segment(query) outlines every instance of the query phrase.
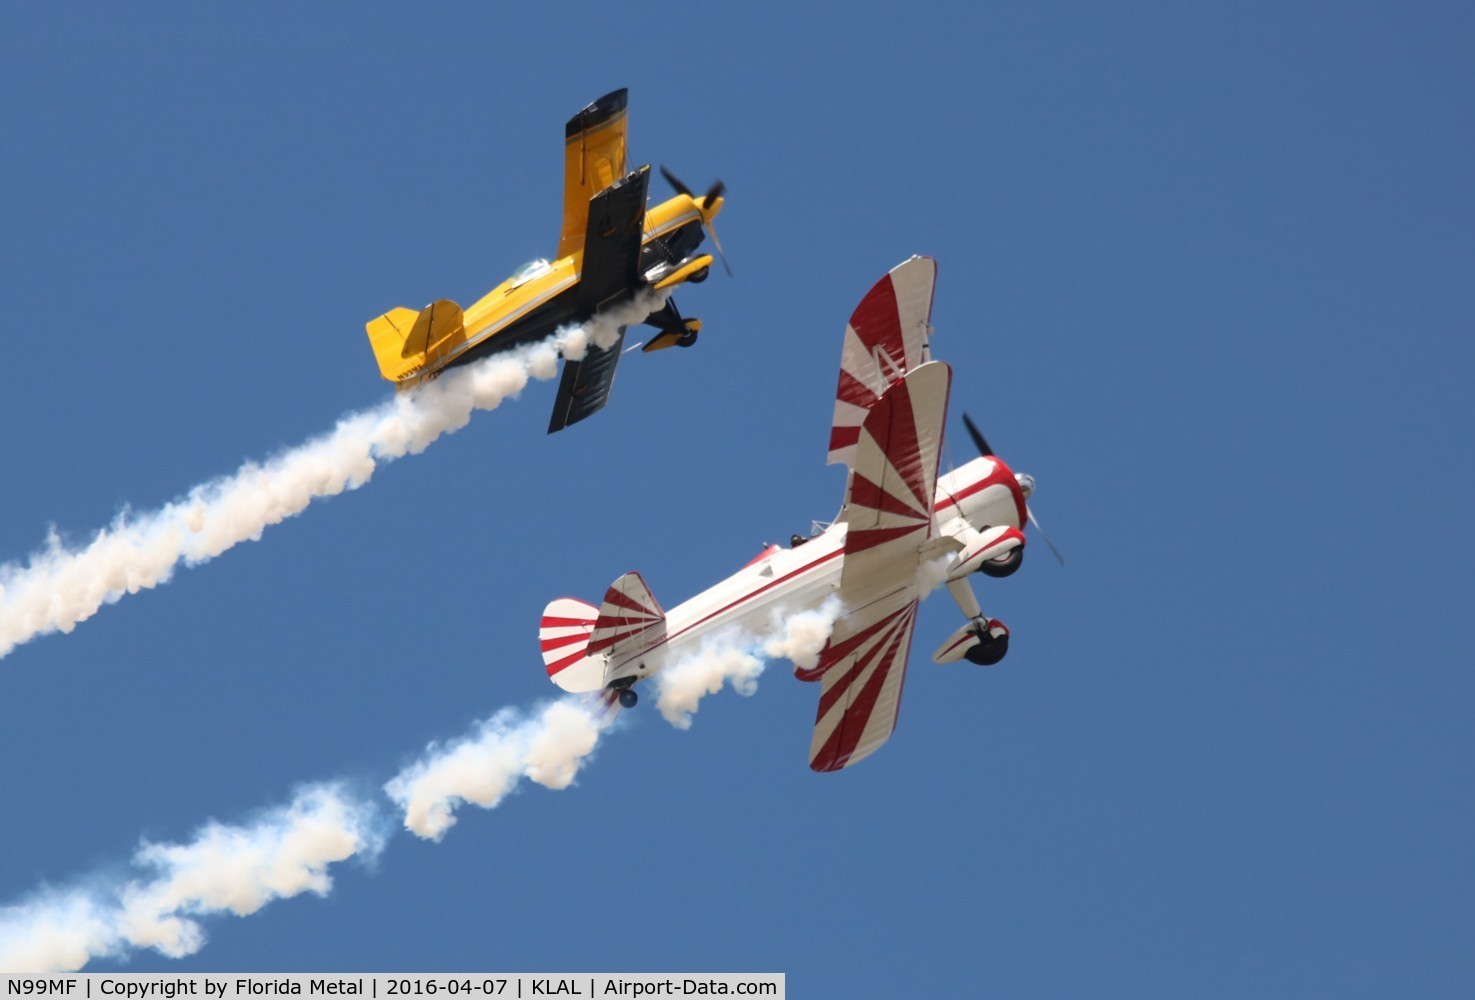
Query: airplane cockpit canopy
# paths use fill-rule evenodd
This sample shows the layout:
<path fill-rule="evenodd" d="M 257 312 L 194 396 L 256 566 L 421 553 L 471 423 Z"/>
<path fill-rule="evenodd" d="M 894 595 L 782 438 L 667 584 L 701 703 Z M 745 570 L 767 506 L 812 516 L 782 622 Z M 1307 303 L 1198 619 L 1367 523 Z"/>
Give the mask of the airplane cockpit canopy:
<path fill-rule="evenodd" d="M 514 271 L 508 281 L 511 288 L 515 288 L 528 281 L 548 273 L 552 270 L 552 266 L 548 260 L 541 258 L 537 258 L 521 266 Z"/>

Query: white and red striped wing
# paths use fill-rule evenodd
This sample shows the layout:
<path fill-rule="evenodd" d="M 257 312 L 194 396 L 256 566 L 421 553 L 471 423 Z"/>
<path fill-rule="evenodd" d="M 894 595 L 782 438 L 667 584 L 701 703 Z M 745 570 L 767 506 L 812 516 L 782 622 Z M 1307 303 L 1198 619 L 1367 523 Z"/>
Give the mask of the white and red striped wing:
<path fill-rule="evenodd" d="M 545 607 L 540 623 L 539 638 L 542 655 L 548 675 L 563 690 L 579 692 L 599 689 L 603 683 L 603 665 L 586 657 L 588 642 L 598 616 L 598 609 L 583 601 L 571 598 L 559 598 Z"/>
<path fill-rule="evenodd" d="M 914 551 L 931 536 L 935 490 L 952 371 L 944 362 L 929 362 L 914 370 L 890 388 L 868 414 L 860 430 L 846 501 L 846 519 L 849 524 L 845 545 L 847 579 L 850 575 L 852 556 L 884 545 L 899 553 L 908 545 Z"/>
<path fill-rule="evenodd" d="M 919 600 L 915 588 L 910 587 L 845 618 L 809 676 L 820 675 L 822 687 L 810 752 L 810 767 L 817 772 L 838 771 L 869 756 L 890 738 L 896 723 Z"/>
<path fill-rule="evenodd" d="M 851 610 L 839 620 L 815 667 L 795 673 L 802 679 L 823 681 L 809 761 L 815 771 L 837 771 L 869 756 L 889 738 L 896 722 L 919 598 L 917 579 L 923 545 L 932 536 L 934 495 L 952 370 L 943 362 L 927 362 L 894 383 L 866 415 L 858 435 L 845 510 L 847 526 L 839 594 L 842 604 Z"/>
<path fill-rule="evenodd" d="M 936 261 L 926 257 L 914 257 L 894 268 L 870 290 L 853 313 L 845 331 L 835 413 L 833 419 L 827 464 L 853 463 L 861 426 L 868 412 L 895 381 L 927 361 L 931 311 L 936 274 Z"/>
<path fill-rule="evenodd" d="M 635 645 L 644 646 L 652 644 L 664 635 L 665 613 L 639 574 L 631 571 L 617 579 L 607 590 L 588 644 L 588 653 L 595 654 L 611 651 L 618 657 L 631 650 Z"/>

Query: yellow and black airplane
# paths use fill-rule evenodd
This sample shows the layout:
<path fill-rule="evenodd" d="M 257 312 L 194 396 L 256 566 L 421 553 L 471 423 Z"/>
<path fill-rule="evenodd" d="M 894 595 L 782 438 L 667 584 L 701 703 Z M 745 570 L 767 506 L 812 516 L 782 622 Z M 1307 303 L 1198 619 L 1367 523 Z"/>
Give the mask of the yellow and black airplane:
<path fill-rule="evenodd" d="M 666 290 L 684 282 L 699 283 L 707 278 L 714 257 L 696 252 L 707 229 L 720 256 L 722 252 L 710 225 L 723 206 L 724 185 L 719 181 L 698 197 L 662 166 L 662 173 L 677 192 L 674 197 L 646 211 L 649 165 L 626 171 L 627 90 L 621 89 L 605 95 L 572 117 L 566 125 L 563 222 L 555 261 L 532 260 L 464 311 L 451 300 L 437 300 L 419 311 L 399 307 L 367 323 L 367 331 L 383 377 L 403 389 L 435 377 L 444 369 L 545 339 L 559 327 L 583 322 L 600 310 L 627 303 L 644 290 Z M 595 413 L 606 404 L 623 345 L 624 327 L 616 344 L 604 351 L 591 346 L 583 361 L 566 361 L 549 430 L 550 434 Z M 665 306 L 642 320 L 659 331 L 643 350 L 693 345 L 701 321 L 683 318 L 670 299 Z"/>

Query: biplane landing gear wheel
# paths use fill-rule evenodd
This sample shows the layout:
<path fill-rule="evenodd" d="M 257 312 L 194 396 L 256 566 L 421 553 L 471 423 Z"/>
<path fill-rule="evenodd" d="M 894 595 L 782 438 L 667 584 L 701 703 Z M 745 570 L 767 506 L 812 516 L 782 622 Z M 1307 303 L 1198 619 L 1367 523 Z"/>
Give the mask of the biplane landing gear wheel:
<path fill-rule="evenodd" d="M 984 630 L 980 635 L 980 642 L 968 649 L 964 655 L 970 663 L 981 666 L 991 666 L 1000 662 L 1007 654 L 1009 642 L 1009 635 L 1007 631 L 995 637 L 990 630 Z"/>
<path fill-rule="evenodd" d="M 979 567 L 978 572 L 993 578 L 1006 578 L 1018 570 L 1022 562 L 1023 552 L 1023 546 L 1019 546 L 997 559 L 987 560 Z"/>
<path fill-rule="evenodd" d="M 618 701 L 621 707 L 627 709 L 632 709 L 638 704 L 638 696 L 633 688 L 628 687 L 621 690 L 618 695 Z"/>
<path fill-rule="evenodd" d="M 698 331 L 687 331 L 676 339 L 676 345 L 683 348 L 688 348 L 692 346 L 697 342 L 698 336 Z"/>
<path fill-rule="evenodd" d="M 699 284 L 707 279 L 710 273 L 710 267 L 703 267 L 690 275 L 686 280 L 690 283 Z"/>

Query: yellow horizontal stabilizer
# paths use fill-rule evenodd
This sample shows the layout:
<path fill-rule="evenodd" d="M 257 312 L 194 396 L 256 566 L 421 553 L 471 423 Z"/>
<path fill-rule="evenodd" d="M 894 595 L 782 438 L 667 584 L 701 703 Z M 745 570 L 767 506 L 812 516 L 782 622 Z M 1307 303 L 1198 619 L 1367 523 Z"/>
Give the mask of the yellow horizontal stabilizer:
<path fill-rule="evenodd" d="M 366 329 L 383 377 L 388 380 L 398 382 L 426 370 L 432 371 L 439 367 L 466 338 L 462 311 L 456 303 L 449 300 L 438 300 L 419 312 L 403 307 L 397 308 L 369 322 Z"/>

